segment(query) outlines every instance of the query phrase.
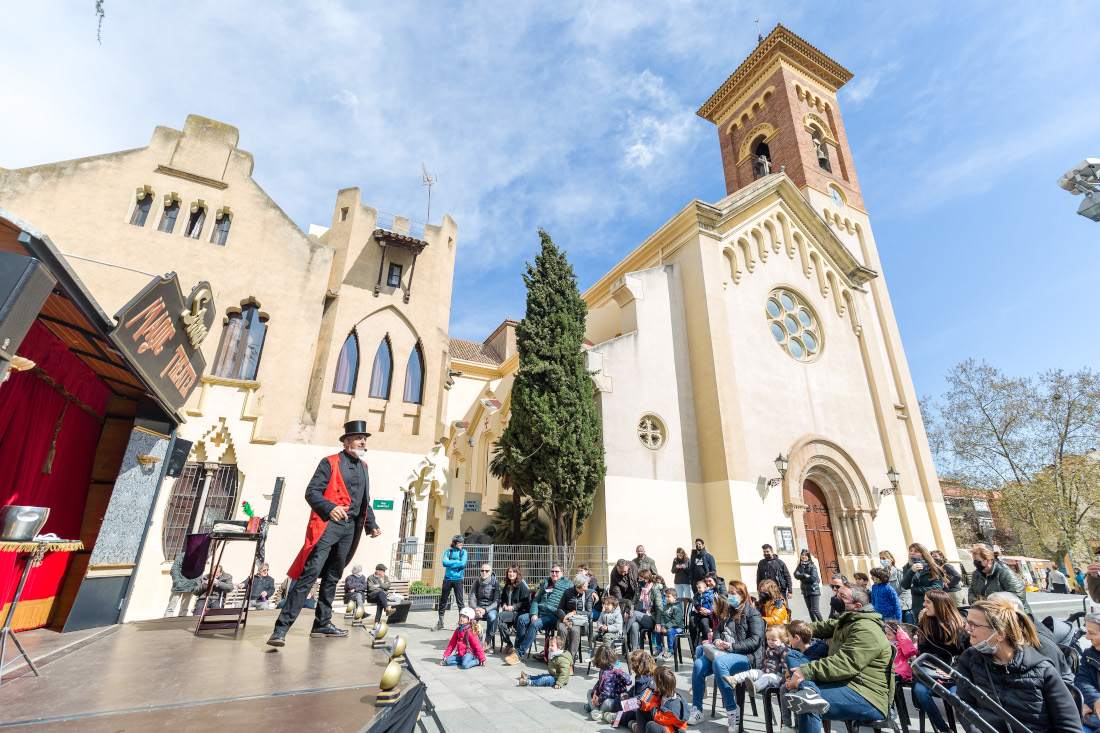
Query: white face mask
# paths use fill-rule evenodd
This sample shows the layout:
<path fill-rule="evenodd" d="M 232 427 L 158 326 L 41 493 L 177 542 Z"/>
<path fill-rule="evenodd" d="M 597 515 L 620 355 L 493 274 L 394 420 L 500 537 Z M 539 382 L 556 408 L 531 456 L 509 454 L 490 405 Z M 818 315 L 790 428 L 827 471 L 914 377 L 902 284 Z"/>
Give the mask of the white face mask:
<path fill-rule="evenodd" d="M 976 649 L 978 652 L 988 656 L 993 656 L 999 648 L 1000 643 L 995 645 L 991 645 L 988 638 L 972 645 L 972 648 Z M 989 638 L 993 638 L 992 634 Z"/>
<path fill-rule="evenodd" d="M 884 567 L 889 567 L 891 562 L 887 559 L 880 559 L 880 564 Z"/>

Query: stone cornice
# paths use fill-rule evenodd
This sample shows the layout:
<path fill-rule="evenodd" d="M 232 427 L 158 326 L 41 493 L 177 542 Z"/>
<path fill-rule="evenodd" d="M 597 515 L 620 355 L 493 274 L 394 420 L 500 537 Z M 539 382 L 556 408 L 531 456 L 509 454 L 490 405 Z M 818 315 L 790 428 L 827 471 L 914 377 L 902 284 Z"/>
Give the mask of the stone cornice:
<path fill-rule="evenodd" d="M 768 67 L 776 57 L 785 57 L 797 67 L 804 69 L 823 83 L 830 92 L 835 92 L 852 78 L 852 73 L 798 36 L 781 25 L 777 26 L 697 112 L 698 116 L 716 123 L 720 121 L 716 112 L 725 107 L 724 103 L 729 97 L 738 95 L 743 85 L 752 81 L 759 70 Z"/>

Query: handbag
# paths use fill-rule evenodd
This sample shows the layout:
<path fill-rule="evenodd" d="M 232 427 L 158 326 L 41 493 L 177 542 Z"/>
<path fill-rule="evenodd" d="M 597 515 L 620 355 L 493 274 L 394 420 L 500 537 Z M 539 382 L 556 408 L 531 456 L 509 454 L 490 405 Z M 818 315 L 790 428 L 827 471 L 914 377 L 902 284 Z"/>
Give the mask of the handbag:
<path fill-rule="evenodd" d="M 724 653 L 711 643 L 701 645 L 702 650 L 708 660 L 713 661 L 719 656 Z"/>
<path fill-rule="evenodd" d="M 589 616 L 583 612 L 577 612 L 570 619 L 573 627 L 583 628 L 587 627 L 590 620 Z"/>
<path fill-rule="evenodd" d="M 514 611 L 500 611 L 497 616 L 497 622 L 504 624 L 512 624 L 516 622 L 517 616 L 517 612 L 513 610 Z"/>

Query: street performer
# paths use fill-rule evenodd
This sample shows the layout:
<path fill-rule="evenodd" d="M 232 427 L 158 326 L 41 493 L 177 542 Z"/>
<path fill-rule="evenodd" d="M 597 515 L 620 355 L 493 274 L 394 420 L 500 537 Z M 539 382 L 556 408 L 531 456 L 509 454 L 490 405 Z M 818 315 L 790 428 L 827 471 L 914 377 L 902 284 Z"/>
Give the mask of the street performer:
<path fill-rule="evenodd" d="M 368 469 L 363 460 L 366 454 L 366 441 L 370 436 L 362 419 L 345 423 L 341 440 L 344 450 L 337 454 L 322 459 L 305 491 L 305 498 L 312 511 L 307 526 L 304 545 L 287 573 L 288 577 L 295 580 L 276 623 L 273 633 L 267 643 L 276 647 L 284 646 L 287 632 L 296 619 L 316 579 L 322 578 L 316 602 L 316 614 L 310 637 L 345 637 L 349 631 L 335 627 L 331 619 L 336 587 L 356 550 L 361 532 L 367 532 L 372 539 L 382 534 L 370 505 Z"/>

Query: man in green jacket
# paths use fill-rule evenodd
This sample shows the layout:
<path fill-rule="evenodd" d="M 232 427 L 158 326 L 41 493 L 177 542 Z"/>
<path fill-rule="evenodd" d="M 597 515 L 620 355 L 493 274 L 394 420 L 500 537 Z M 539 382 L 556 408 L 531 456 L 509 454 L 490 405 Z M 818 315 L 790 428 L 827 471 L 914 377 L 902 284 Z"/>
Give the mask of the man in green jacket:
<path fill-rule="evenodd" d="M 835 619 L 812 624 L 814 637 L 828 639 L 830 650 L 828 656 L 793 669 L 786 684 L 788 705 L 797 717 L 798 733 L 818 733 L 822 730 L 821 720 L 866 721 L 880 720 L 889 716 L 894 692 L 894 677 L 891 667 L 892 649 L 884 634 L 882 618 L 874 609 L 866 592 L 860 588 L 843 586 L 836 594 L 844 603 L 844 611 Z"/>
<path fill-rule="evenodd" d="M 517 644 L 513 653 L 505 659 L 505 663 L 510 665 L 518 663 L 527 653 L 536 638 L 539 631 L 546 627 L 555 626 L 558 622 L 557 611 L 562 595 L 568 587 L 573 587 L 573 583 L 562 578 L 562 569 L 560 564 L 556 563 L 551 566 L 549 579 L 544 580 L 532 598 L 529 620 L 525 623 L 522 615 L 517 625 Z"/>

